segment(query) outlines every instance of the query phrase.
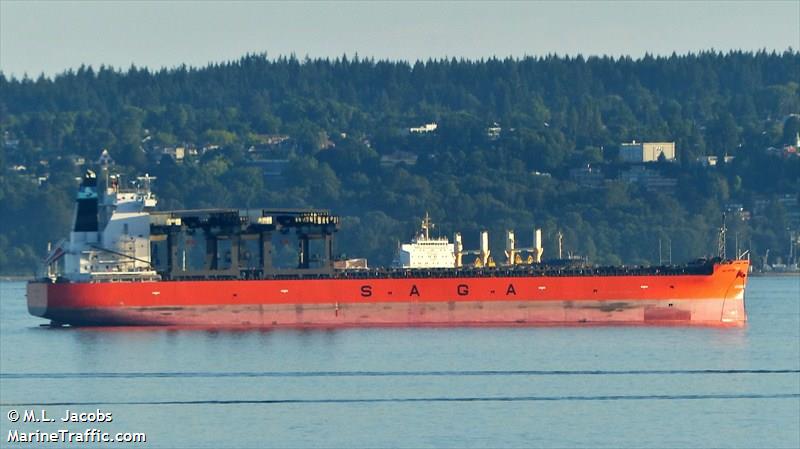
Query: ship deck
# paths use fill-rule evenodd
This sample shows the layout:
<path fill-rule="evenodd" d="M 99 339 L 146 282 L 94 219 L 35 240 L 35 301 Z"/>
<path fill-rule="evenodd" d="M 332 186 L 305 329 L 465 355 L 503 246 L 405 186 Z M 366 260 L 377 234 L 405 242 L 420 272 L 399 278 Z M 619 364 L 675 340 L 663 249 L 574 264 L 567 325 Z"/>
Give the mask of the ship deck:
<path fill-rule="evenodd" d="M 212 275 L 205 273 L 201 275 L 164 275 L 163 280 L 257 280 L 344 279 L 400 279 L 423 278 L 481 278 L 504 277 L 599 277 L 622 276 L 651 276 L 712 275 L 714 264 L 722 261 L 714 259 L 702 263 L 679 265 L 651 266 L 566 266 L 542 264 L 475 268 L 470 267 L 458 268 L 382 268 L 337 270 L 330 272 L 317 272 L 311 271 L 304 273 L 300 270 L 288 270 L 285 274 L 277 270 L 265 275 L 261 270 L 255 269 L 241 270 L 240 275 L 236 276 L 230 274 Z"/>

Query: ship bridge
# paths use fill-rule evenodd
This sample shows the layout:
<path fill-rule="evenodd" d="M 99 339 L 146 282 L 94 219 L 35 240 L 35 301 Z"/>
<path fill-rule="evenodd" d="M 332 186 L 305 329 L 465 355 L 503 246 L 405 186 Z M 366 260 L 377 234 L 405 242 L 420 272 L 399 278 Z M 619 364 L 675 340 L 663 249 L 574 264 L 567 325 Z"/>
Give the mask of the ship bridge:
<path fill-rule="evenodd" d="M 330 276 L 333 272 L 333 235 L 339 228 L 340 218 L 326 210 L 316 209 L 197 209 L 150 213 L 150 235 L 152 264 L 163 279 L 260 279 L 287 276 Z"/>

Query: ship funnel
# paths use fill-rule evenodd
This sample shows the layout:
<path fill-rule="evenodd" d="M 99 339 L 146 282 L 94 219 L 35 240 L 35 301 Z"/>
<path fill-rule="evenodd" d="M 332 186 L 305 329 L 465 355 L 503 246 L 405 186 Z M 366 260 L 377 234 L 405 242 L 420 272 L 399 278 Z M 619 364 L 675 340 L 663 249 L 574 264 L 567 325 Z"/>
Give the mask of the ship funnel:
<path fill-rule="evenodd" d="M 87 170 L 83 177 L 76 199 L 76 212 L 73 230 L 76 232 L 98 232 L 98 208 L 97 179 L 96 174 L 91 170 Z"/>
<path fill-rule="evenodd" d="M 516 254 L 515 247 L 515 236 L 513 230 L 507 230 L 506 249 L 505 253 L 507 258 L 507 265 L 515 265 L 515 259 Z"/>
<path fill-rule="evenodd" d="M 463 247 L 461 234 L 457 231 L 454 235 L 454 244 L 455 268 L 462 268 L 462 255 Z"/>
<path fill-rule="evenodd" d="M 489 240 L 488 231 L 483 230 L 480 234 L 480 256 L 483 266 L 487 265 L 490 254 L 489 245 Z"/>
<path fill-rule="evenodd" d="M 542 229 L 535 229 L 534 234 L 534 243 L 533 254 L 535 263 L 541 263 L 543 253 L 542 238 Z"/>

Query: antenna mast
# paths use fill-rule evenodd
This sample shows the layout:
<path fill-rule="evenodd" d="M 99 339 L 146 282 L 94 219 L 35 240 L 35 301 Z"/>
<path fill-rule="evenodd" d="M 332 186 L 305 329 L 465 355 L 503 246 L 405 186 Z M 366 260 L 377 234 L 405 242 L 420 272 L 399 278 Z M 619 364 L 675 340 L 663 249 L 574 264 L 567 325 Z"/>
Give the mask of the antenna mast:
<path fill-rule="evenodd" d="M 431 222 L 430 219 L 429 214 L 426 210 L 426 213 L 424 219 L 423 219 L 421 228 L 422 228 L 424 234 L 425 240 L 429 240 L 430 238 L 430 229 L 434 226 Z"/>
<path fill-rule="evenodd" d="M 726 235 L 727 231 L 726 220 L 726 215 L 723 211 L 722 218 L 722 225 L 719 229 L 718 242 L 718 256 L 724 260 L 726 257 Z"/>

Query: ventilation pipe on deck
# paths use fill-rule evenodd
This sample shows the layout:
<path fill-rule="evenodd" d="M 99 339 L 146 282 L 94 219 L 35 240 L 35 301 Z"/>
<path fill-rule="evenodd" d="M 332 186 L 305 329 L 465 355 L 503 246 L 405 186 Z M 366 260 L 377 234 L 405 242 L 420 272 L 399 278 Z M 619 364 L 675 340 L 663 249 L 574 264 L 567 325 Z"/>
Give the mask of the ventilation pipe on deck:
<path fill-rule="evenodd" d="M 487 266 L 488 260 L 490 255 L 489 244 L 489 240 L 488 231 L 485 230 L 480 232 L 480 256 L 483 266 Z"/>
<path fill-rule="evenodd" d="M 505 254 L 507 258 L 507 265 L 514 265 L 516 260 L 515 241 L 514 230 L 507 230 L 506 249 Z"/>
<path fill-rule="evenodd" d="M 462 257 L 463 247 L 461 234 L 457 231 L 454 235 L 454 246 L 455 268 L 462 268 Z"/>
<path fill-rule="evenodd" d="M 541 263 L 542 259 L 543 252 L 542 239 L 542 229 L 535 229 L 534 234 L 534 239 L 533 258 L 535 263 Z"/>

